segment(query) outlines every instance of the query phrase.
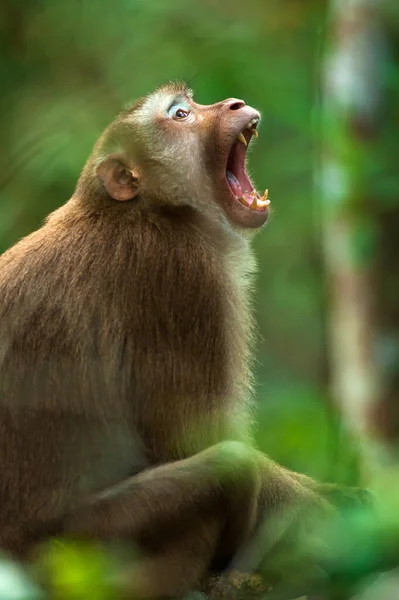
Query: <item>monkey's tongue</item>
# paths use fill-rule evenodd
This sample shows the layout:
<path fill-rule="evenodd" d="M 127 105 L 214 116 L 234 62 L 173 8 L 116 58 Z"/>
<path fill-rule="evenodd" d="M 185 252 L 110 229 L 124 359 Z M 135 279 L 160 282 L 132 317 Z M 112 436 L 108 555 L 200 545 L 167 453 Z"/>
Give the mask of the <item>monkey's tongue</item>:
<path fill-rule="evenodd" d="M 253 200 L 253 197 L 250 192 L 243 192 L 241 185 L 237 178 L 227 169 L 226 173 L 229 186 L 236 198 L 245 198 L 251 204 Z"/>
<path fill-rule="evenodd" d="M 227 175 L 227 179 L 230 187 L 235 196 L 238 197 L 238 198 L 242 196 L 242 189 L 240 184 L 236 177 L 228 170 L 226 171 Z"/>

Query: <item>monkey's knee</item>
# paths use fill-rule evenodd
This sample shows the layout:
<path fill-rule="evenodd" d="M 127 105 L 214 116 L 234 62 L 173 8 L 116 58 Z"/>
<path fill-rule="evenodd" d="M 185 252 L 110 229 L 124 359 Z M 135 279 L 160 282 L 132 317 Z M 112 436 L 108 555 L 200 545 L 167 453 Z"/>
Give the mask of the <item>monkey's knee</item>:
<path fill-rule="evenodd" d="M 220 544 L 216 553 L 216 561 L 223 561 L 228 557 L 232 557 L 239 548 L 249 540 L 252 534 L 257 520 L 258 508 L 261 486 L 261 470 L 257 451 L 244 443 L 233 441 L 223 441 L 213 449 L 213 459 L 217 465 L 219 485 L 222 492 L 222 510 L 221 517 L 224 524 Z"/>
<path fill-rule="evenodd" d="M 249 492 L 258 490 L 261 482 L 261 473 L 258 452 L 248 445 L 238 441 L 227 440 L 219 443 L 213 449 L 213 459 L 222 484 L 236 487 L 241 489 L 245 488 Z"/>
<path fill-rule="evenodd" d="M 258 467 L 259 463 L 257 456 L 257 451 L 247 444 L 239 441 L 231 440 L 226 440 L 219 443 L 213 447 L 214 454 L 221 463 L 221 464 L 232 468 L 238 473 L 244 471 L 252 471 Z"/>

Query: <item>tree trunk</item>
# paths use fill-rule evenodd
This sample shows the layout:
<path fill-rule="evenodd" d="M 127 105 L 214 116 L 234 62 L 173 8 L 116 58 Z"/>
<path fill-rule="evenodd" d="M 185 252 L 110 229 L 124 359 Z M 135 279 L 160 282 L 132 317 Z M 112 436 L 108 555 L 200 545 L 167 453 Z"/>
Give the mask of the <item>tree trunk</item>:
<path fill-rule="evenodd" d="M 373 423 L 373 415 L 382 395 L 382 376 L 376 360 L 376 326 L 375 263 L 377 234 L 373 208 L 376 198 L 371 198 L 368 191 L 373 144 L 377 136 L 378 119 L 381 111 L 381 83 L 380 70 L 385 52 L 384 36 L 378 17 L 379 0 L 333 0 L 330 7 L 329 24 L 329 40 L 325 58 L 322 97 L 323 146 L 320 173 L 322 235 L 327 276 L 327 293 L 329 328 L 328 348 L 330 367 L 331 393 L 342 414 L 344 424 L 360 441 L 368 465 L 377 465 L 386 454 L 387 448 Z"/>

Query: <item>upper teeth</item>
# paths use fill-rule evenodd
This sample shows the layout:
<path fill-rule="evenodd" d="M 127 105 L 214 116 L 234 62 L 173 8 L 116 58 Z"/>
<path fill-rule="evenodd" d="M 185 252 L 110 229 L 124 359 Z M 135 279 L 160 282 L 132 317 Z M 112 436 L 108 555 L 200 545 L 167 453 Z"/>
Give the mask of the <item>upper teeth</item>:
<path fill-rule="evenodd" d="M 255 137 L 258 137 L 258 133 L 256 129 L 256 125 L 257 125 L 259 121 L 259 117 L 254 117 L 254 118 L 250 120 L 248 124 L 247 123 L 246 128 L 252 131 L 253 135 L 255 135 Z M 247 142 L 245 137 L 242 132 L 237 136 L 237 139 L 241 142 L 246 146 L 247 146 Z"/>
<path fill-rule="evenodd" d="M 255 126 L 256 126 L 259 121 L 259 119 L 258 117 L 254 117 L 247 125 L 247 129 L 251 129 Z"/>

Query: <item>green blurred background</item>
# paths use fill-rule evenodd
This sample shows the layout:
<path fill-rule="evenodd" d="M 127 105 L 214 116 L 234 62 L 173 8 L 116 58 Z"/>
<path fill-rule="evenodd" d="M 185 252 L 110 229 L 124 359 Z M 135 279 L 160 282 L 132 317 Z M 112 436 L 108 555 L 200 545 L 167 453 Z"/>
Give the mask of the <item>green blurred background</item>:
<path fill-rule="evenodd" d="M 99 133 L 124 104 L 170 79 L 187 79 L 200 103 L 211 103 L 234 95 L 262 111 L 260 138 L 250 158 L 250 169 L 260 189 L 268 188 L 274 210 L 268 225 L 254 240 L 259 266 L 255 302 L 260 333 L 255 364 L 259 405 L 258 439 L 261 446 L 283 463 L 322 478 L 343 480 L 354 476 L 349 466 L 356 463 L 346 431 L 371 438 L 385 457 L 395 455 L 399 362 L 398 260 L 399 204 L 398 144 L 399 122 L 399 11 L 397 2 L 329 2 L 325 0 L 200 0 L 69 0 L 3 1 L 0 11 L 0 137 L 0 251 L 42 224 L 45 215 L 70 198 L 81 169 Z M 345 80 L 327 85 L 330 56 L 345 66 L 349 55 L 359 60 Z M 333 86 L 346 88 L 353 101 L 342 104 Z M 322 178 L 332 162 L 340 165 L 341 173 Z M 358 302 L 361 333 L 351 325 L 355 314 Z M 359 73 L 366 85 L 352 84 Z M 348 184 L 336 194 L 342 176 Z M 371 100 L 366 111 L 362 107 L 363 99 Z M 348 373 L 342 373 L 342 356 Z"/>

